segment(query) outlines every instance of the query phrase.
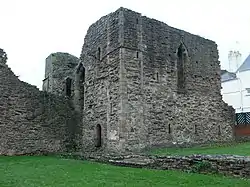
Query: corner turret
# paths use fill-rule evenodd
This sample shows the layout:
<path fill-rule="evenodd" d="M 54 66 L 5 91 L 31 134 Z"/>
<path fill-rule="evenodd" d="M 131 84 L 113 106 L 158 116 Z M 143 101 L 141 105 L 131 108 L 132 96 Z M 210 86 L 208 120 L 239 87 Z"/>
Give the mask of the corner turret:
<path fill-rule="evenodd" d="M 46 59 L 45 74 L 45 78 L 43 81 L 43 91 L 45 91 L 59 95 L 63 95 L 72 96 L 74 87 L 73 85 L 74 77 L 74 73 L 75 69 L 79 62 L 78 58 L 68 53 L 56 52 L 58 53 L 53 53 L 49 55 Z"/>

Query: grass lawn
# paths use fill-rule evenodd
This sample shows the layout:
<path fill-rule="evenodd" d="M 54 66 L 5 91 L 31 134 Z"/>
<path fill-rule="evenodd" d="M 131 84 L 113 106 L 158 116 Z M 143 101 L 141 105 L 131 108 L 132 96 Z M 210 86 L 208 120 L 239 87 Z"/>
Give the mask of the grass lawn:
<path fill-rule="evenodd" d="M 244 142 L 246 143 L 241 143 L 218 145 L 213 145 L 201 147 L 183 148 L 165 148 L 152 150 L 150 153 L 161 155 L 181 155 L 200 154 L 230 154 L 246 156 L 250 156 L 250 142 Z"/>
<path fill-rule="evenodd" d="M 132 168 L 119 167 L 102 164 L 76 160 L 69 160 L 52 157 L 38 156 L 30 157 L 26 156 L 14 157 L 2 157 L 0 159 L 0 187 L 86 187 L 92 187 L 105 186 L 109 187 L 116 186 L 127 186 L 125 187 L 133 186 L 137 187 L 144 186 L 142 187 L 151 186 L 174 187 L 211 187 L 250 187 L 250 180 L 247 180 L 210 175 L 194 174 L 190 174 L 177 171 L 168 171 L 152 170 Z"/>

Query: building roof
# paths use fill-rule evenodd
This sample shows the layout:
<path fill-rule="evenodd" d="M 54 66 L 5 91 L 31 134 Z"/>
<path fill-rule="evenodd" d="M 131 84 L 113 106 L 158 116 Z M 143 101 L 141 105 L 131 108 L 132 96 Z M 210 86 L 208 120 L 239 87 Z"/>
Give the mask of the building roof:
<path fill-rule="evenodd" d="M 250 54 L 245 60 L 242 65 L 238 68 L 237 72 L 240 72 L 250 70 Z"/>
<path fill-rule="evenodd" d="M 225 81 L 235 80 L 237 78 L 235 73 L 229 72 L 225 70 L 221 70 L 221 82 L 227 82 Z"/>

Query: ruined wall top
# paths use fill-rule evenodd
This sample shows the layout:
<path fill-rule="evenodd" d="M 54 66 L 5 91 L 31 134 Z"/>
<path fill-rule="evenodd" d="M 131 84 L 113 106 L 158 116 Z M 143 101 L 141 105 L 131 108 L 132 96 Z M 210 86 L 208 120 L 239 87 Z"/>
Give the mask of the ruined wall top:
<path fill-rule="evenodd" d="M 75 69 L 79 62 L 79 59 L 75 56 L 68 53 L 60 52 L 50 54 L 46 59 L 45 70 L 45 78 L 43 81 L 43 89 L 44 91 L 51 92 L 58 95 L 64 94 L 65 90 L 65 84 L 66 78 L 74 79 L 74 73 Z"/>
<path fill-rule="evenodd" d="M 0 64 L 6 64 L 7 60 L 7 55 L 4 50 L 0 48 Z"/>
<path fill-rule="evenodd" d="M 67 62 L 68 63 L 72 61 L 72 63 L 77 63 L 78 59 L 77 57 L 68 53 L 64 52 L 54 52 L 56 53 L 52 53 L 45 59 L 48 59 L 52 57 L 62 59 L 63 59 L 65 60 L 61 61 L 61 63 Z"/>

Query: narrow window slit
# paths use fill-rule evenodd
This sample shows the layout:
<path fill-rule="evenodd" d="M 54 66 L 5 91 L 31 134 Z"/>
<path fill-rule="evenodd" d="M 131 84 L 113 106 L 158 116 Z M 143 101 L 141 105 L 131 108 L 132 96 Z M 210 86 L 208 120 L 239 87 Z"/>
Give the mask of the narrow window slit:
<path fill-rule="evenodd" d="M 181 44 L 178 49 L 177 54 L 178 59 L 177 60 L 177 85 L 178 91 L 183 92 L 185 88 L 185 65 L 187 58 L 186 50 L 185 49 L 183 45 L 184 44 Z"/>
<path fill-rule="evenodd" d="M 194 128 L 194 133 L 197 134 L 197 125 L 195 123 Z"/>
<path fill-rule="evenodd" d="M 221 126 L 219 124 L 218 129 L 218 135 L 221 135 Z"/>
<path fill-rule="evenodd" d="M 113 106 L 111 102 L 110 105 L 110 114 L 113 114 Z"/>
<path fill-rule="evenodd" d="M 101 49 L 102 48 L 98 47 L 97 58 L 99 60 L 101 60 Z"/>
<path fill-rule="evenodd" d="M 66 96 L 69 96 L 70 98 L 72 91 L 71 89 L 72 85 L 72 79 L 71 78 L 67 78 L 66 81 Z"/>

